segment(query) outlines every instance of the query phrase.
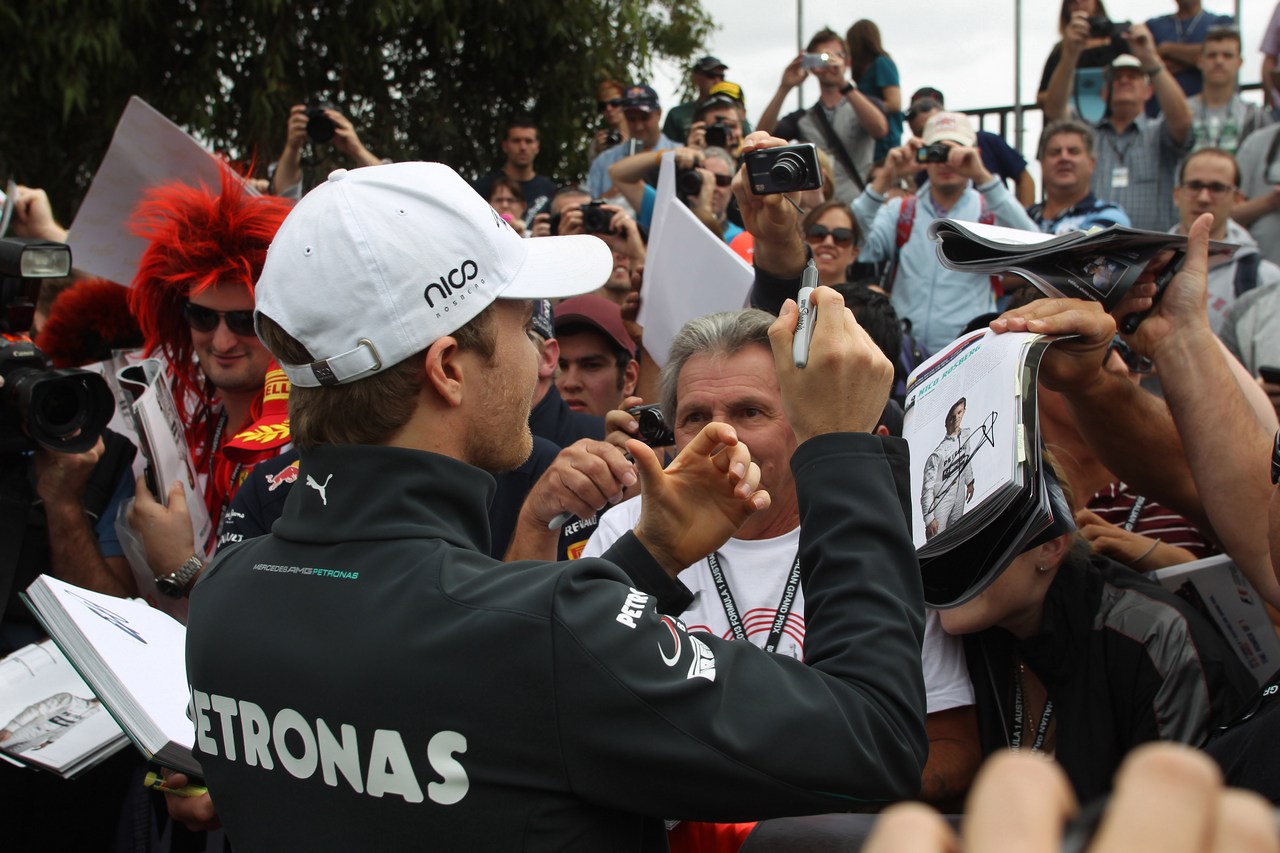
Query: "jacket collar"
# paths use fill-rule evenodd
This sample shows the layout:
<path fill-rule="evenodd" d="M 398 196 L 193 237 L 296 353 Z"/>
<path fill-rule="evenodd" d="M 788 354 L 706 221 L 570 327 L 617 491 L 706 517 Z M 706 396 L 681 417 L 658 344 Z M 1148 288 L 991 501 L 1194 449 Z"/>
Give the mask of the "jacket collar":
<path fill-rule="evenodd" d="M 322 544 L 377 540 L 440 539 L 456 546 L 488 553 L 490 549 L 488 510 L 496 489 L 493 477 L 475 467 L 443 455 L 403 448 L 363 445 L 321 446 L 301 453 L 299 476 L 286 501 L 282 515 L 272 528 L 273 535 L 286 540 Z"/>

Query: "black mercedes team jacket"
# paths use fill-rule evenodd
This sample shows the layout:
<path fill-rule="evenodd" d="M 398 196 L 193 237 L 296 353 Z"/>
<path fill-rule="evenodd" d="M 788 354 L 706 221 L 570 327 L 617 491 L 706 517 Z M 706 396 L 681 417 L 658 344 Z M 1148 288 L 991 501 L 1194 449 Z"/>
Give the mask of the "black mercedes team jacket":
<path fill-rule="evenodd" d="M 228 549 L 203 575 L 192 596 L 186 652 L 200 758 L 214 802 L 237 852 L 292 850 L 665 850 L 661 817 L 724 821 L 869 808 L 916 794 L 927 749 L 920 656 L 924 611 L 919 573 L 904 510 L 908 477 L 906 446 L 899 440 L 840 433 L 807 440 L 793 455 L 802 522 L 800 552 L 807 618 L 806 663 L 686 630 L 629 579 L 662 572 L 633 535 L 622 538 L 607 557 L 567 563 L 500 563 L 487 556 L 486 503 L 494 487 L 490 476 L 450 458 L 392 447 L 327 447 L 304 454 L 300 477 L 272 534 Z"/>

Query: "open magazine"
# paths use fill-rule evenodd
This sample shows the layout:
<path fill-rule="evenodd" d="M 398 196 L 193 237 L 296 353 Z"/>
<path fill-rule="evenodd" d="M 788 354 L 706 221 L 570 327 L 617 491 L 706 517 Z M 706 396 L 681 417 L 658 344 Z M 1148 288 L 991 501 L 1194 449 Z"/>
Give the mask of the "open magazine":
<path fill-rule="evenodd" d="M 186 713 L 189 698 L 185 667 L 185 626 L 139 599 L 123 599 L 86 590 L 42 574 L 25 591 L 22 599 L 127 736 L 150 761 L 198 777 L 202 772 L 193 754 L 194 728 Z"/>
<path fill-rule="evenodd" d="M 184 423 L 179 419 L 167 373 L 166 362 L 158 358 L 139 358 L 134 353 L 113 352 L 114 370 L 106 371 L 120 408 L 127 414 L 132 426 L 131 432 L 145 465 L 143 473 L 148 488 L 157 499 L 167 504 L 169 487 L 175 480 L 183 483 L 196 553 L 207 561 L 215 551 L 217 529 L 207 510 L 203 495 L 203 486 L 186 440 Z M 155 582 L 157 574 L 148 564 L 142 541 L 121 513 L 115 524 L 120 543 L 131 566 L 140 596 L 149 604 L 185 623 L 189 600 L 161 594 Z M 164 573 L 177 567 L 157 567 Z"/>
<path fill-rule="evenodd" d="M 45 641 L 18 649 L 0 661 L 0 757 L 70 778 L 97 764 L 126 745 L 127 737 L 53 641 Z"/>
<path fill-rule="evenodd" d="M 1076 231 L 1055 235 L 941 218 L 930 224 L 928 234 L 936 242 L 939 260 L 946 268 L 982 274 L 1019 274 L 1050 296 L 1077 298 L 1101 302 L 1109 312 L 1117 306 L 1135 283 L 1150 270 L 1147 280 L 1154 280 L 1160 292 L 1182 264 L 1187 236 L 1114 225 L 1089 231 Z M 1211 240 L 1209 255 L 1230 257 L 1238 246 Z"/>
<path fill-rule="evenodd" d="M 903 436 L 910 446 L 912 529 L 924 580 L 926 602 L 933 607 L 955 606 L 977 594 L 1053 520 L 1054 513 L 1068 510 L 1052 506 L 1041 465 L 1036 376 L 1043 353 L 1054 339 L 1031 333 L 995 334 L 982 329 L 962 337 L 917 368 L 908 379 Z"/>
<path fill-rule="evenodd" d="M 1204 614 L 1224 637 L 1242 662 L 1262 685 L 1280 669 L 1280 641 L 1260 596 L 1228 556 L 1219 555 L 1150 572 L 1148 576 L 1185 599 Z"/>

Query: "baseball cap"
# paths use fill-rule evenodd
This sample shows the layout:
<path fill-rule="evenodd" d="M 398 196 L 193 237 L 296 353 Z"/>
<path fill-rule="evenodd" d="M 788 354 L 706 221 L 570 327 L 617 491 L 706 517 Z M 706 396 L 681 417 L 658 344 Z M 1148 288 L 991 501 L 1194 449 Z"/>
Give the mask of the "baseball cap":
<path fill-rule="evenodd" d="M 633 109 L 651 113 L 659 110 L 660 106 L 658 94 L 652 87 L 644 84 L 634 84 L 625 91 L 623 98 L 623 110 Z"/>
<path fill-rule="evenodd" d="M 745 101 L 741 86 L 737 83 L 726 81 L 722 81 L 713 85 L 709 91 L 708 96 L 723 95 L 727 96 L 738 103 L 741 106 L 745 104 Z"/>
<path fill-rule="evenodd" d="M 293 385 L 314 387 L 360 380 L 395 365 L 466 324 L 497 299 L 561 298 L 594 290 L 606 281 L 614 265 L 608 245 L 591 234 L 522 239 L 454 169 L 440 163 L 402 162 L 334 172 L 293 207 L 273 239 L 256 290 L 255 326 L 262 315 L 270 318 L 312 353 L 317 361 L 302 365 L 280 364 Z"/>
<path fill-rule="evenodd" d="M 736 109 L 741 106 L 741 102 L 734 99 L 726 94 L 720 93 L 712 93 L 696 104 L 694 114 L 698 115 L 714 107 L 721 106 L 731 107 Z"/>
<path fill-rule="evenodd" d="M 923 135 L 923 141 L 926 146 L 936 142 L 950 140 L 964 146 L 973 146 L 976 141 L 976 135 L 967 116 L 961 113 L 949 112 L 940 112 L 930 117 L 924 128 Z"/>
<path fill-rule="evenodd" d="M 535 300 L 531 320 L 532 327 L 545 341 L 554 338 L 554 316 L 551 301 L 545 298 Z"/>
<path fill-rule="evenodd" d="M 922 87 L 913 94 L 910 100 L 912 103 L 923 98 L 927 98 L 935 101 L 940 105 L 945 105 L 945 99 L 942 93 L 937 89 L 933 87 Z"/>
<path fill-rule="evenodd" d="M 634 357 L 637 345 L 627 332 L 622 320 L 620 307 L 617 303 L 595 294 L 586 294 L 566 299 L 557 304 L 555 308 L 555 323 L 558 334 L 563 330 L 576 325 L 586 325 L 597 329 L 616 346 Z"/>
<path fill-rule="evenodd" d="M 271 360 L 264 381 L 264 391 L 257 416 L 248 428 L 234 435 L 224 446 L 224 453 L 232 462 L 247 463 L 254 461 L 254 454 L 281 447 L 291 440 L 288 410 L 288 400 L 291 386 L 289 380 L 276 361 Z"/>
<path fill-rule="evenodd" d="M 1141 62 L 1134 56 L 1130 54 L 1121 54 L 1114 59 L 1109 65 L 1106 70 L 1106 76 L 1109 78 L 1117 69 L 1128 68 L 1136 69 L 1141 73 L 1145 73 Z"/>
<path fill-rule="evenodd" d="M 716 57 L 708 55 L 699 59 L 693 66 L 693 70 L 699 72 L 706 72 L 718 70 L 727 70 L 728 66 Z"/>

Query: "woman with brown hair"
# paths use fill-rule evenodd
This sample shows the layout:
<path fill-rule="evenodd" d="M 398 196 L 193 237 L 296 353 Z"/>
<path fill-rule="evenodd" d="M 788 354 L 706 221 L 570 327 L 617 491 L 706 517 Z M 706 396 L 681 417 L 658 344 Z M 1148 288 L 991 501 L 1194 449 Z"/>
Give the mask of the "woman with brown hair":
<path fill-rule="evenodd" d="M 851 72 L 860 92 L 878 104 L 885 115 L 888 123 L 888 134 L 877 140 L 873 157 L 878 160 L 886 156 L 891 149 L 899 145 L 903 121 L 901 89 L 898 68 L 882 45 L 880 31 L 874 22 L 863 18 L 852 25 L 846 34 Z"/>
<path fill-rule="evenodd" d="M 832 199 L 813 208 L 806 214 L 801 226 L 804 239 L 810 246 L 818 271 L 820 284 L 831 286 L 847 281 L 847 269 L 857 258 L 862 235 L 850 207 L 839 199 Z"/>

